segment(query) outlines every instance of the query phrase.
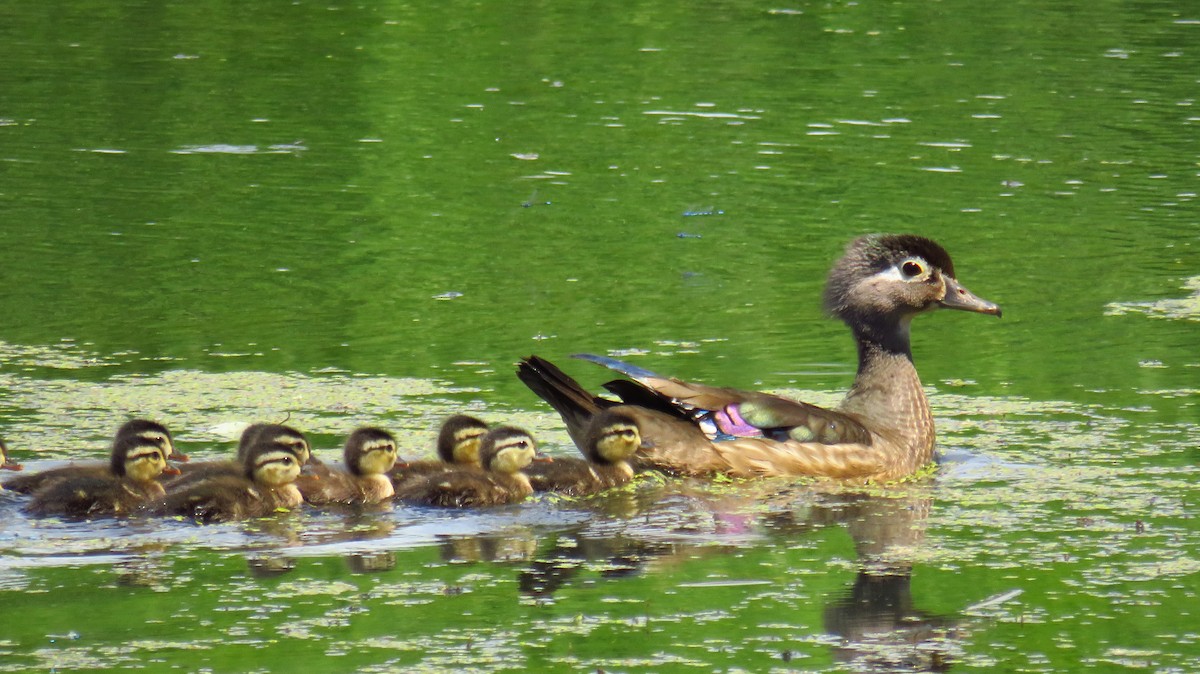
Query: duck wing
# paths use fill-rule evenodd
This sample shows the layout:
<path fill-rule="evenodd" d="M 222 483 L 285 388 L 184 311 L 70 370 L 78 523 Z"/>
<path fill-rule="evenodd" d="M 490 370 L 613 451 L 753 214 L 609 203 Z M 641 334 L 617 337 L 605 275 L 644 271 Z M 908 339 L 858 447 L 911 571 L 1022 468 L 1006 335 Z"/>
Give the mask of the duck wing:
<path fill-rule="evenodd" d="M 857 416 L 770 394 L 694 383 L 660 375 L 640 367 L 612 358 L 590 354 L 577 354 L 572 356 L 598 364 L 626 375 L 633 381 L 621 380 L 604 385 L 628 404 L 658 410 L 668 415 L 689 419 L 700 426 L 711 440 L 720 441 L 743 437 L 761 437 L 779 441 L 811 442 L 829 445 L 842 444 L 870 445 L 872 436 Z"/>

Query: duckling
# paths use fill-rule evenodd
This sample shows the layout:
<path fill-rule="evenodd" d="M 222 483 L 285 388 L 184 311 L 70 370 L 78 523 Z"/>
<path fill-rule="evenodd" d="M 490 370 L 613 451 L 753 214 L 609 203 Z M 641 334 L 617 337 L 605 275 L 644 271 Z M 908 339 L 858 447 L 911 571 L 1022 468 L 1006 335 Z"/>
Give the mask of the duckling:
<path fill-rule="evenodd" d="M 391 434 L 380 428 L 364 427 L 356 430 L 349 436 L 343 450 L 344 461 L 347 471 L 330 471 L 320 476 L 302 476 L 295 482 L 306 501 L 315 505 L 332 503 L 355 504 L 373 504 L 389 499 L 394 495 L 393 485 L 387 474 L 396 462 L 397 442 Z"/>
<path fill-rule="evenodd" d="M 891 481 L 910 475 L 932 460 L 935 441 L 934 421 L 911 356 L 910 327 L 913 317 L 941 308 L 1001 316 L 1000 306 L 971 294 L 957 279 L 950 255 L 937 242 L 915 235 L 868 235 L 852 241 L 829 275 L 824 297 L 826 309 L 849 326 L 858 348 L 858 371 L 850 391 L 834 410 L 772 395 L 686 382 L 606 357 L 583 354 L 576 356 L 602 365 L 630 377 L 604 385 L 622 402 L 595 397 L 551 363 L 533 355 L 518 365 L 518 377 L 560 413 L 577 442 L 585 420 L 609 407 L 620 409 L 635 418 L 644 441 L 637 458 L 647 465 L 682 474 L 725 474 L 737 476 L 804 475 L 856 481 Z"/>
<path fill-rule="evenodd" d="M 19 471 L 23 469 L 22 464 L 16 462 L 11 459 L 8 454 L 8 448 L 5 442 L 0 438 L 0 469 L 14 471 Z"/>
<path fill-rule="evenodd" d="M 178 470 L 168 465 L 166 452 L 159 441 L 138 435 L 124 436 L 114 444 L 107 475 L 81 473 L 50 481 L 33 493 L 32 500 L 24 507 L 27 513 L 37 516 L 61 516 L 75 518 L 128 515 L 145 501 L 164 495 L 164 489 L 156 479 L 162 474 Z"/>
<path fill-rule="evenodd" d="M 439 460 L 398 462 L 389 474 L 394 486 L 398 486 L 411 478 L 453 470 L 458 466 L 480 466 L 480 447 L 482 439 L 489 429 L 488 424 L 470 415 L 458 414 L 449 417 L 443 422 L 437 439 L 436 448 Z"/>
<path fill-rule="evenodd" d="M 316 461 L 312 454 L 308 440 L 302 432 L 289 426 L 270 423 L 255 423 L 247 427 L 240 436 L 236 452 L 236 459 L 195 462 L 181 468 L 182 475 L 166 483 L 167 491 L 175 491 L 215 476 L 241 476 L 244 472 L 244 459 L 249 449 L 261 440 L 277 443 L 289 447 L 303 466 Z"/>
<path fill-rule="evenodd" d="M 455 508 L 502 505 L 519 502 L 533 493 L 529 480 L 521 471 L 532 461 L 536 453 L 536 442 L 525 430 L 502 425 L 488 432 L 481 441 L 480 456 L 487 469 L 471 466 L 461 466 L 445 472 L 428 474 L 404 482 L 396 489 L 396 499 L 415 504 Z"/>
<path fill-rule="evenodd" d="M 242 475 L 215 474 L 172 491 L 145 506 L 144 511 L 149 514 L 186 516 L 202 523 L 231 521 L 272 515 L 275 511 L 297 508 L 304 501 L 294 482 L 301 472 L 301 463 L 295 452 L 295 446 L 272 440 L 265 436 L 260 438 L 245 452 Z"/>
<path fill-rule="evenodd" d="M 577 496 L 592 494 L 627 483 L 635 474 L 630 462 L 642 443 L 635 417 L 610 408 L 594 416 L 587 427 L 583 443 L 579 448 L 587 459 L 569 458 L 556 458 L 551 462 L 532 463 L 524 471 L 535 491 L 552 491 Z"/>
<path fill-rule="evenodd" d="M 4 488 L 20 493 L 32 493 L 53 482 L 61 479 L 84 476 L 106 478 L 111 476 L 111 461 L 109 462 L 87 462 L 75 463 L 13 478 L 3 484 Z M 116 432 L 112 446 L 112 451 L 135 440 L 140 439 L 161 448 L 168 459 L 175 460 L 187 460 L 187 456 L 175 451 L 172 437 L 168 429 L 161 424 L 144 419 L 133 419 L 123 424 Z"/>

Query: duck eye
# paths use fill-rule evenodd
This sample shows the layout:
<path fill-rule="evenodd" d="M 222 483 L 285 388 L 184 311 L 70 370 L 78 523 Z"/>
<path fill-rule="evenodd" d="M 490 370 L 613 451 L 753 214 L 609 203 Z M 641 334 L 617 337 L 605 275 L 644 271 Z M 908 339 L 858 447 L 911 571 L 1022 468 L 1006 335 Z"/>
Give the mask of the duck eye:
<path fill-rule="evenodd" d="M 909 260 L 903 263 L 901 267 L 902 273 L 907 277 L 914 277 L 920 275 L 924 270 L 921 264 L 915 261 Z"/>

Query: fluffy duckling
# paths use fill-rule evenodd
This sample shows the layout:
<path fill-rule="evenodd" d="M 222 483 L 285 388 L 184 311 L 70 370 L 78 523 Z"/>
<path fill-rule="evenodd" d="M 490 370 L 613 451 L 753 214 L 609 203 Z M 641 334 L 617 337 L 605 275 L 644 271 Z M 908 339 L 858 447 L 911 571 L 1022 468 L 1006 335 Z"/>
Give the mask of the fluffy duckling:
<path fill-rule="evenodd" d="M 289 426 L 270 423 L 256 423 L 247 427 L 240 437 L 235 460 L 196 461 L 181 469 L 182 475 L 168 482 L 166 486 L 168 491 L 176 491 L 210 478 L 220 476 L 240 477 L 245 471 L 245 456 L 254 445 L 260 442 L 275 442 L 290 449 L 302 466 L 315 461 L 308 440 L 302 432 Z"/>
<path fill-rule="evenodd" d="M 165 490 L 157 480 L 161 474 L 177 470 L 168 465 L 166 451 L 158 440 L 135 435 L 122 437 L 113 447 L 107 476 L 84 473 L 72 475 L 51 481 L 33 493 L 32 500 L 25 508 L 26 512 L 38 516 L 62 516 L 76 518 L 128 515 L 146 501 L 162 496 Z"/>
<path fill-rule="evenodd" d="M 1 438 L 0 440 L 0 469 L 4 470 L 19 471 L 23 469 L 22 465 L 10 459 L 8 453 L 8 447 Z"/>
<path fill-rule="evenodd" d="M 539 462 L 531 465 L 524 471 L 535 491 L 551 491 L 577 496 L 592 494 L 627 483 L 635 474 L 630 462 L 643 442 L 634 416 L 615 410 L 607 410 L 596 415 L 587 426 L 580 449 L 586 458 L 556 458 L 551 462 Z"/>
<path fill-rule="evenodd" d="M 229 521 L 268 516 L 276 511 L 298 507 L 304 501 L 294 482 L 301 472 L 301 463 L 295 452 L 296 447 L 262 437 L 245 452 L 242 475 L 216 474 L 194 482 L 170 493 L 146 505 L 145 511 L 150 514 L 187 516 L 203 523 Z"/>
<path fill-rule="evenodd" d="M 489 427 L 485 422 L 469 415 L 457 414 L 446 419 L 443 423 L 438 436 L 436 447 L 439 460 L 398 462 L 388 474 L 395 487 L 412 478 L 453 470 L 459 466 L 480 466 L 480 447 L 482 439 L 489 431 Z"/>
<path fill-rule="evenodd" d="M 406 481 L 396 489 L 396 498 L 414 504 L 456 508 L 500 505 L 519 502 L 534 492 L 529 481 L 521 471 L 535 458 L 537 442 L 525 431 L 514 427 L 502 426 L 489 431 L 481 441 L 480 456 L 486 469 L 473 466 L 461 466 L 445 472 L 426 475 Z"/>
<path fill-rule="evenodd" d="M 378 503 L 391 498 L 394 493 L 394 487 L 387 474 L 396 462 L 397 450 L 397 440 L 385 430 L 372 427 L 364 427 L 356 430 L 349 436 L 343 450 L 343 455 L 346 471 L 330 471 L 320 476 L 302 476 L 295 482 L 305 500 L 314 505 L 334 503 L 351 504 L 369 504 Z"/>
<path fill-rule="evenodd" d="M 111 462 L 80 462 L 16 477 L 4 482 L 4 488 L 20 493 L 32 493 L 58 480 L 84 476 L 102 478 L 110 477 L 112 473 Z M 175 451 L 171 434 L 165 426 L 156 422 L 144 419 L 133 419 L 122 425 L 115 434 L 112 446 L 112 453 L 118 448 L 140 440 L 160 448 L 168 459 L 179 461 L 187 461 L 187 456 Z"/>

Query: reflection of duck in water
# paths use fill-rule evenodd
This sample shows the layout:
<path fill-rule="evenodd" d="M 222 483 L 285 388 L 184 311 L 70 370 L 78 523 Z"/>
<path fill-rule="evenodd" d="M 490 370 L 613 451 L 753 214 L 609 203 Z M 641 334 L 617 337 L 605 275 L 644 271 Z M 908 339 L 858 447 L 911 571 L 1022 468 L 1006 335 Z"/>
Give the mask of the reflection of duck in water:
<path fill-rule="evenodd" d="M 531 464 L 525 470 L 534 491 L 551 491 L 578 496 L 596 493 L 630 482 L 634 474 L 630 461 L 641 445 L 641 437 L 634 417 L 616 410 L 606 410 L 594 416 L 580 433 L 583 440 L 580 448 L 585 458 L 556 458 L 552 461 Z"/>
<path fill-rule="evenodd" d="M 346 471 L 327 470 L 321 476 L 301 476 L 296 483 L 306 501 L 315 505 L 335 503 L 348 504 L 371 504 L 390 499 L 395 492 L 387 473 L 396 462 L 397 446 L 395 438 L 385 430 L 372 427 L 363 427 L 351 432 L 342 451 Z"/>
<path fill-rule="evenodd" d="M 489 427 L 485 422 L 469 415 L 457 414 L 448 418 L 443 422 L 436 443 L 437 460 L 427 461 L 398 461 L 388 474 L 397 488 L 403 482 L 412 478 L 431 474 L 447 472 L 462 466 L 480 466 L 480 448 L 483 437 L 488 433 Z"/>
<path fill-rule="evenodd" d="M 112 453 L 119 447 L 127 447 L 134 443 L 146 443 L 159 447 L 168 459 L 175 461 L 187 461 L 188 457 L 175 451 L 173 441 L 169 430 L 161 424 L 145 419 L 133 419 L 123 424 L 115 433 L 110 452 L 110 460 L 106 462 L 91 461 L 68 465 L 15 477 L 5 482 L 4 488 L 19 493 L 32 493 L 55 481 L 67 478 L 89 477 L 106 478 L 112 475 Z"/>
<path fill-rule="evenodd" d="M 487 432 L 481 443 L 480 456 L 486 470 L 471 466 L 460 467 L 450 471 L 435 473 L 405 481 L 396 490 L 396 499 L 416 504 L 455 508 L 502 505 L 519 502 L 534 492 L 528 479 L 521 471 L 533 460 L 536 453 L 536 442 L 526 431 L 512 427 L 502 426 Z"/>
<path fill-rule="evenodd" d="M 25 508 L 28 513 L 38 516 L 60 516 L 79 518 L 128 515 L 145 501 L 164 495 L 163 487 L 157 480 L 164 471 L 175 470 L 168 467 L 166 454 L 161 437 L 157 435 L 148 437 L 142 434 L 133 434 L 120 437 L 112 449 L 108 474 L 98 475 L 88 468 L 48 482 L 33 493 L 32 500 Z"/>
<path fill-rule="evenodd" d="M 739 476 L 801 475 L 857 480 L 892 481 L 909 475 L 931 461 L 934 447 L 934 425 L 928 403 L 912 360 L 909 331 L 913 317 L 942 307 L 1000 316 L 1000 307 L 973 295 L 956 280 L 953 263 L 944 249 L 931 239 L 910 235 L 872 235 L 853 240 L 830 273 L 825 292 L 826 309 L 849 325 L 858 347 L 859 363 L 854 385 L 836 409 L 828 409 L 767 394 L 679 381 L 604 356 L 580 356 L 630 377 L 604 385 L 622 400 L 622 404 L 593 396 L 555 366 L 533 355 L 518 366 L 518 377 L 562 415 L 570 430 L 574 420 L 614 406 L 634 416 L 646 445 L 638 457 L 652 466 L 683 474 L 722 473 Z"/>

